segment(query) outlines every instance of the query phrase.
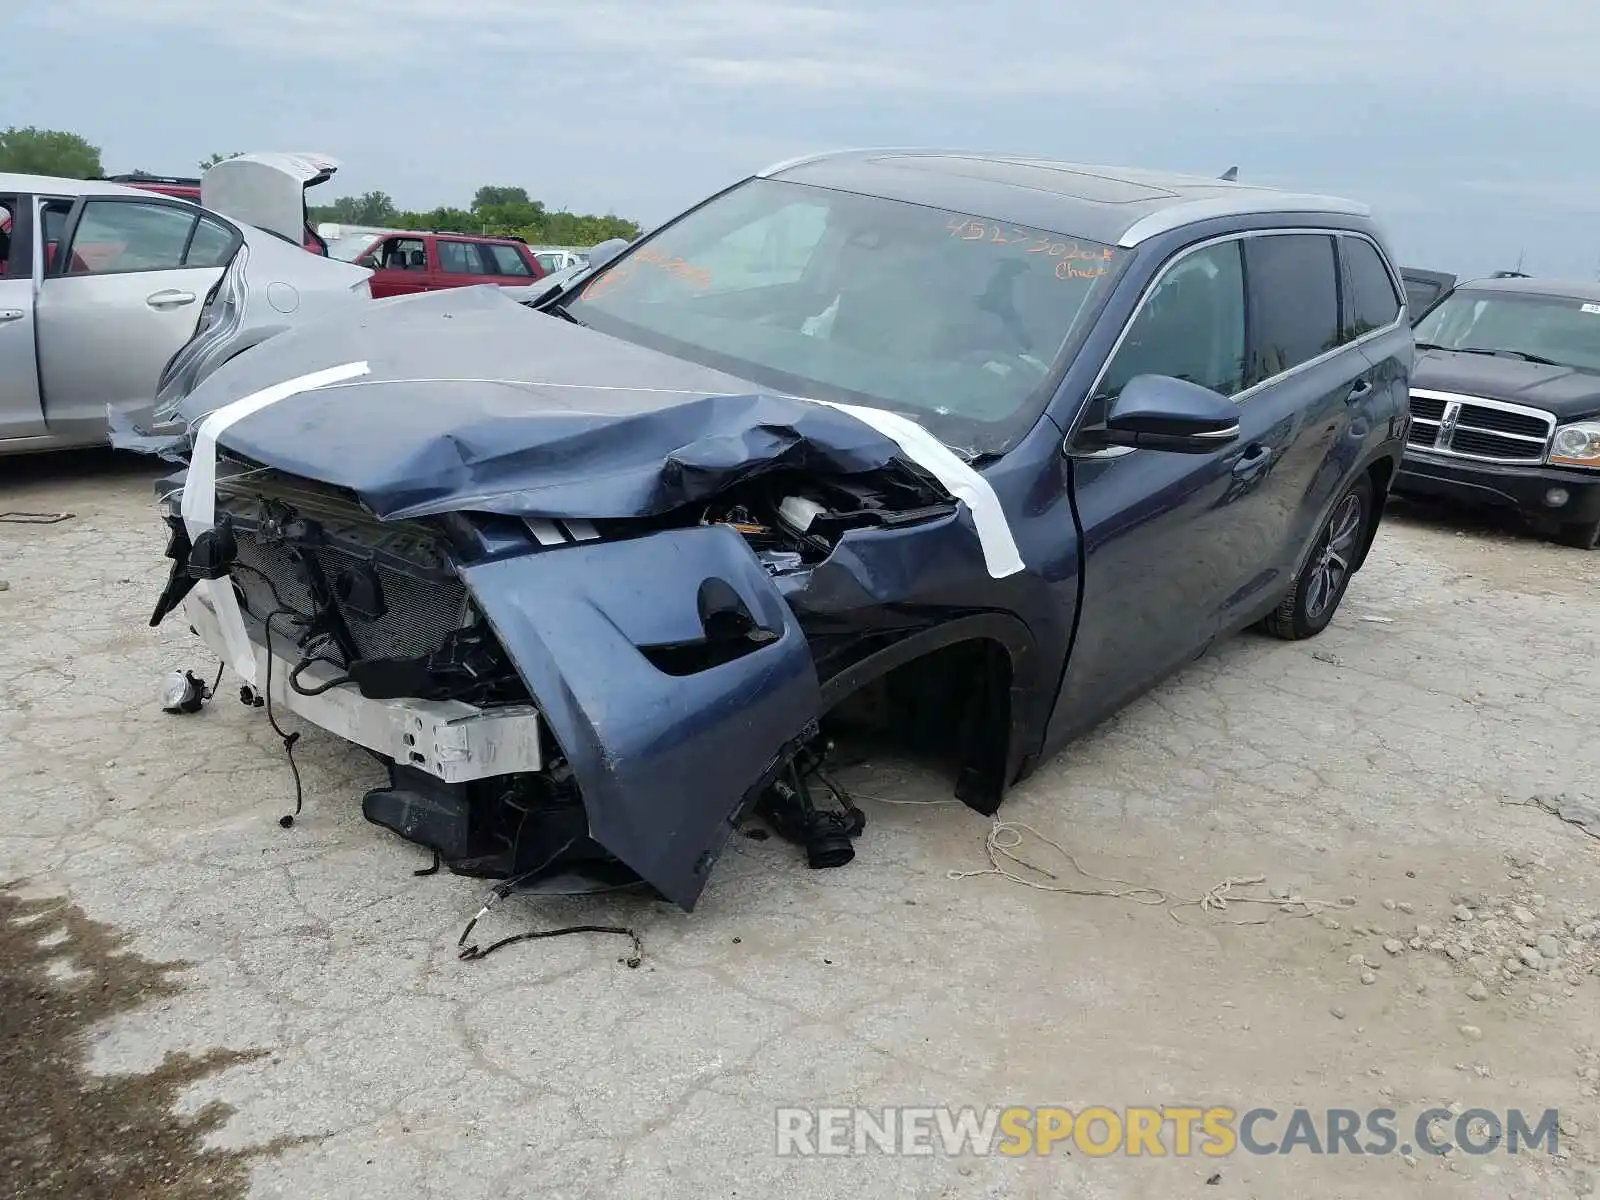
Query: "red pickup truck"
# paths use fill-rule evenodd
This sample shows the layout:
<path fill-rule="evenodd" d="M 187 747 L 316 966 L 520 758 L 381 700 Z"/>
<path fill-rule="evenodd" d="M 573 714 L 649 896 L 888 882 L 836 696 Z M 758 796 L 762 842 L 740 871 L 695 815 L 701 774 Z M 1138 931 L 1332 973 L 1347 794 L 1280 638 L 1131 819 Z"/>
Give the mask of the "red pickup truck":
<path fill-rule="evenodd" d="M 377 298 L 455 287 L 488 284 L 508 286 L 528 285 L 546 273 L 526 243 L 513 238 L 494 238 L 465 234 L 422 232 L 392 233 L 376 240 L 355 259 L 356 264 L 374 270 L 370 282 L 372 297 Z"/>

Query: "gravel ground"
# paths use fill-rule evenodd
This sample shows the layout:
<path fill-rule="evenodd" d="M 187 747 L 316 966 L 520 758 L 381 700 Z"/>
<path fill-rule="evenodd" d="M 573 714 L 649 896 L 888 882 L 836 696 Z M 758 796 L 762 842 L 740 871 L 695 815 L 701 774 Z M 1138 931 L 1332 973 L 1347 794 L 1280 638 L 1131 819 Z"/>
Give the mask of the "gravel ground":
<path fill-rule="evenodd" d="M 1001 812 L 1068 848 L 1085 871 L 1161 891 L 1113 898 L 1030 889 L 981 871 L 987 825 L 916 762 L 885 759 L 851 770 L 870 822 L 852 866 L 808 873 L 785 843 L 737 838 L 693 916 L 635 895 L 508 900 L 478 930 L 486 939 L 554 923 L 629 924 L 643 936 L 644 964 L 629 970 L 619 939 L 574 937 L 515 945 L 480 963 L 458 962 L 454 942 L 485 886 L 447 875 L 417 877 L 428 856 L 360 818 L 358 795 L 378 777 L 370 760 L 313 731 L 300 744 L 307 810 L 291 830 L 277 824 L 293 793 L 279 742 L 228 690 L 196 718 L 163 716 L 154 695 L 165 671 L 209 663 L 180 625 L 145 626 L 165 572 L 146 461 L 89 455 L 4 462 L 0 509 L 72 511 L 61 524 L 0 526 L 0 864 L 0 1044 L 0 1194 L 35 1197 L 860 1197 L 1563 1197 L 1596 1195 L 1600 1009 L 1600 844 L 1554 810 L 1599 789 L 1599 557 L 1548 545 L 1504 525 L 1397 510 L 1332 628 L 1308 644 L 1235 638 L 1048 764 Z M 777 1105 L 1011 1105 L 1397 1108 L 1402 1121 L 1431 1106 L 1562 1112 L 1559 1154 L 1175 1157 L 777 1157 Z M 1123 889 L 1081 876 L 1031 837 L 1022 849 L 1071 888 Z M 1229 878 L 1244 878 L 1223 908 L 1189 904 Z"/>

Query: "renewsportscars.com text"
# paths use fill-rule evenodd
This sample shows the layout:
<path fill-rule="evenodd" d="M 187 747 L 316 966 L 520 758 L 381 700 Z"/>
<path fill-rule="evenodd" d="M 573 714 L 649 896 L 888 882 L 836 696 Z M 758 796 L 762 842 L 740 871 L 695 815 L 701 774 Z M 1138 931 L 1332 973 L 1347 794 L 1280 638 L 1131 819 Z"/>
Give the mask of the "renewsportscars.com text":
<path fill-rule="evenodd" d="M 1394 1109 L 1292 1109 L 1177 1106 L 1114 1108 L 1095 1106 L 1082 1109 L 1014 1107 L 779 1108 L 776 1113 L 776 1151 L 780 1156 L 917 1155 L 1047 1155 L 1057 1150 L 1088 1156 L 1169 1156 L 1290 1155 L 1489 1154 L 1558 1151 L 1559 1112 L 1549 1108 L 1532 1117 L 1521 1110 L 1467 1109 L 1458 1113 L 1435 1107 L 1406 1117 Z"/>

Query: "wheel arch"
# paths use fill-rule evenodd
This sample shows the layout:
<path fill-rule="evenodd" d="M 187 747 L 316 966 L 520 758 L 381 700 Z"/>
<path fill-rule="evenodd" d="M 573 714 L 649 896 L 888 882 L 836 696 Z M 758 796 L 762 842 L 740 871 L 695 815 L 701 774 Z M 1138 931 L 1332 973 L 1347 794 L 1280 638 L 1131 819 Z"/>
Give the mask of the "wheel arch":
<path fill-rule="evenodd" d="M 1358 571 L 1364 563 L 1380 526 L 1390 488 L 1399 464 L 1398 455 L 1382 454 L 1368 465 L 1365 472 L 1371 484 L 1372 498 L 1367 525 L 1352 571 Z"/>
<path fill-rule="evenodd" d="M 961 695 L 967 717 L 960 729 L 960 766 L 956 787 L 957 798 L 987 816 L 997 810 L 1009 785 L 1021 775 L 1042 734 L 1042 714 L 1049 708 L 1040 704 L 1036 640 L 1026 625 L 1016 617 L 992 612 L 965 615 L 919 631 L 859 659 L 823 682 L 823 712 L 831 712 L 869 687 L 902 672 L 927 671 Z"/>

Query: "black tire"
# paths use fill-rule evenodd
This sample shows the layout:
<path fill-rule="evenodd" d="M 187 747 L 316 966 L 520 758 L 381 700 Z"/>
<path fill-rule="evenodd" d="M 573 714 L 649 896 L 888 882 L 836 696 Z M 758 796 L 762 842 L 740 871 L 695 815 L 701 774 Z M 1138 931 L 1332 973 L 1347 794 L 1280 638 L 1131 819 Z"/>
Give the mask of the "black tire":
<path fill-rule="evenodd" d="M 1364 474 L 1357 478 L 1332 508 L 1295 583 L 1274 612 L 1262 621 L 1263 630 L 1286 641 L 1314 637 L 1327 627 L 1343 598 L 1367 536 L 1373 504 L 1371 480 Z"/>
<path fill-rule="evenodd" d="M 1600 521 L 1593 522 L 1572 522 L 1560 524 L 1554 537 L 1560 544 L 1584 550 L 1593 550 L 1600 549 Z"/>

